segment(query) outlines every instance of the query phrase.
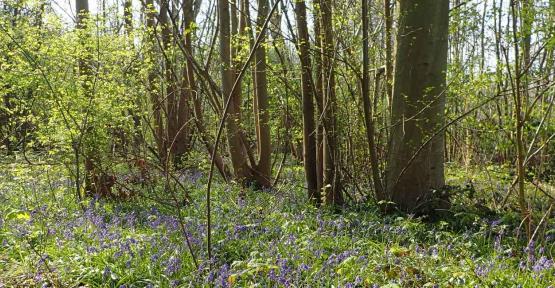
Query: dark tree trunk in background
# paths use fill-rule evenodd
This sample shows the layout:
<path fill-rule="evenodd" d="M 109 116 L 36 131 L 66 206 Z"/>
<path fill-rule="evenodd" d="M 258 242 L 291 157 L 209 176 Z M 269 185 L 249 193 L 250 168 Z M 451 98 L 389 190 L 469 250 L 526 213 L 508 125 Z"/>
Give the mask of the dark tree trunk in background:
<path fill-rule="evenodd" d="M 444 115 L 446 80 L 449 1 L 427 0 L 400 0 L 399 5 L 399 19 L 392 110 L 392 133 L 390 141 L 387 181 L 387 190 L 389 198 L 404 212 L 426 212 L 437 204 L 433 199 L 433 190 L 442 189 L 445 183 L 444 176 L 444 132 L 438 133 L 432 140 L 427 142 L 444 124 Z"/>

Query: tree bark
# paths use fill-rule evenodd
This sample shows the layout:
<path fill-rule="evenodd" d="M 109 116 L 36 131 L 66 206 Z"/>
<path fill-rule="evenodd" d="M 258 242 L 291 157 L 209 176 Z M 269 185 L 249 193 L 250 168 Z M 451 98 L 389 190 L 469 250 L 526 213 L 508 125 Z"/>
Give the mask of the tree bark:
<path fill-rule="evenodd" d="M 335 89 L 334 59 L 335 52 L 333 32 L 332 13 L 332 5 L 331 1 L 320 0 L 320 26 L 322 34 L 322 71 L 323 85 L 322 89 L 324 93 L 323 110 L 324 137 L 323 142 L 323 187 L 325 198 L 325 204 L 334 206 L 343 204 L 343 199 L 340 186 L 339 157 L 339 150 L 337 146 L 336 125 L 336 113 L 337 107 Z"/>
<path fill-rule="evenodd" d="M 314 118 L 314 108 L 313 81 L 311 71 L 310 46 L 307 24 L 306 5 L 304 0 L 297 0 L 295 4 L 295 12 L 297 20 L 298 40 L 299 55 L 301 63 L 302 107 L 303 125 L 303 139 L 304 161 L 303 160 L 309 200 L 318 205 L 321 201 L 318 191 L 317 168 L 317 163 L 316 128 Z"/>
<path fill-rule="evenodd" d="M 425 0 L 400 0 L 399 5 L 399 20 L 392 106 L 392 133 L 390 141 L 387 177 L 387 190 L 389 199 L 396 204 L 398 209 L 411 213 L 428 213 L 433 208 L 447 204 L 435 202 L 433 191 L 444 188 L 444 133 L 439 133 L 426 144 L 428 139 L 443 126 L 444 120 L 447 56 L 449 1 Z"/>
<path fill-rule="evenodd" d="M 316 144 L 317 150 L 316 154 L 317 164 L 317 178 L 319 198 L 322 198 L 323 186 L 323 149 L 324 129 L 322 121 L 323 111 L 323 95 L 322 56 L 321 52 L 322 42 L 322 38 L 320 25 L 319 6 L 319 0 L 313 1 L 314 14 L 313 16 L 314 22 L 314 28 L 315 48 L 318 52 L 317 57 L 315 57 L 315 67 L 316 83 L 314 86 L 314 93 L 317 110 L 316 119 L 317 131 Z"/>
<path fill-rule="evenodd" d="M 392 101 L 392 91 L 393 75 L 393 62 L 392 55 L 393 57 L 392 40 L 393 18 L 391 6 L 391 0 L 384 0 L 384 7 L 385 29 L 385 57 L 386 63 L 385 67 L 386 79 L 386 94 L 389 105 L 391 105 Z"/>
<path fill-rule="evenodd" d="M 266 187 L 271 187 L 271 136 L 269 122 L 269 113 L 266 65 L 266 50 L 265 46 L 267 33 L 261 30 L 268 13 L 268 5 L 267 0 L 259 0 L 258 4 L 257 27 L 258 33 L 264 32 L 260 36 L 260 43 L 255 53 L 255 75 L 256 105 L 257 109 L 255 112 L 256 122 L 258 126 L 257 132 L 258 148 L 258 154 L 259 158 L 256 169 L 255 176 L 261 186 Z"/>
<path fill-rule="evenodd" d="M 76 21 L 77 29 L 81 30 L 82 35 L 80 40 L 81 49 L 85 49 L 85 53 L 84 56 L 80 56 L 79 63 L 79 74 L 83 80 L 81 85 L 86 97 L 87 98 L 91 97 L 90 76 L 90 60 L 88 50 L 86 47 L 86 36 L 87 22 L 90 14 L 88 0 L 76 0 L 76 14 L 77 16 Z M 94 167 L 94 154 L 90 147 L 85 146 L 83 150 L 84 152 L 84 173 L 85 195 L 94 195 L 96 191 L 95 186 L 97 184 L 94 179 L 97 179 Z M 90 131 L 89 127 L 82 127 L 83 131 L 81 133 L 86 134 Z M 79 197 L 81 196 L 80 191 L 77 191 Z M 79 151 L 75 152 L 79 154 Z"/>
<path fill-rule="evenodd" d="M 161 100 L 159 96 L 160 91 L 157 91 L 156 86 L 156 73 L 155 69 L 151 68 L 148 74 L 148 87 L 147 87 L 152 107 L 153 115 L 153 132 L 157 150 L 161 163 L 164 163 L 167 156 L 165 135 L 164 130 L 164 125 L 162 115 L 164 101 Z M 154 51 L 153 47 L 156 41 L 155 36 L 156 31 L 155 28 L 155 13 L 153 0 L 145 0 L 146 27 L 149 39 L 147 56 L 151 61 L 155 63 Z"/>
<path fill-rule="evenodd" d="M 240 100 L 237 93 L 233 93 L 229 110 L 229 115 L 226 120 L 226 128 L 229 150 L 231 157 L 235 178 L 243 185 L 244 181 L 252 178 L 252 174 L 248 166 L 246 152 L 243 145 L 239 124 L 240 116 Z M 228 0 L 218 0 L 218 5 L 220 29 L 220 52 L 221 62 L 222 92 L 224 97 L 228 97 L 232 91 L 234 81 L 235 77 L 234 73 L 234 69 L 231 57 L 230 9 Z"/>
<path fill-rule="evenodd" d="M 362 85 L 362 95 L 367 142 L 370 156 L 371 171 L 374 188 L 375 196 L 378 201 L 384 200 L 382 184 L 381 179 L 379 174 L 379 170 L 376 147 L 374 136 L 375 131 L 374 127 L 373 112 L 372 105 L 370 100 L 369 81 L 369 57 L 368 53 L 369 47 L 369 37 L 368 0 L 362 0 L 362 4 L 363 40 L 363 60 Z M 378 83 L 376 82 L 376 88 Z"/>

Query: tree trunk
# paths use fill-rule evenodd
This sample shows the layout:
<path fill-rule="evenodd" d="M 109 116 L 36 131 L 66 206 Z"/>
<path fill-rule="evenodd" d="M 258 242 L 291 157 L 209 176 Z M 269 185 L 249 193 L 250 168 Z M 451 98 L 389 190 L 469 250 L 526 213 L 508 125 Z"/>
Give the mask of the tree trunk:
<path fill-rule="evenodd" d="M 164 159 L 164 167 L 175 155 L 175 138 L 178 127 L 176 114 L 177 102 L 175 86 L 175 76 L 171 68 L 172 63 L 171 62 L 168 54 L 172 45 L 172 34 L 169 21 L 169 0 L 160 0 L 159 23 L 161 27 L 162 52 L 164 56 L 164 63 L 163 67 L 164 75 L 164 79 L 161 86 L 160 93 L 164 96 L 160 100 L 161 110 L 165 113 L 166 119 L 166 131 L 164 132 L 165 140 L 163 149 L 166 151 L 163 153 L 169 157 Z M 165 85 L 165 91 L 163 88 Z"/>
<path fill-rule="evenodd" d="M 334 206 L 343 204 L 343 199 L 340 186 L 339 159 L 339 150 L 337 146 L 336 125 L 336 112 L 337 108 L 335 91 L 334 58 L 335 52 L 332 21 L 332 5 L 331 1 L 320 0 L 320 26 L 322 34 L 322 70 L 324 103 L 323 118 L 324 127 L 323 156 L 323 186 L 326 204 Z"/>
<path fill-rule="evenodd" d="M 375 196 L 378 201 L 384 200 L 382 184 L 379 173 L 379 169 L 375 142 L 374 137 L 374 128 L 373 111 L 370 99 L 369 84 L 369 57 L 368 53 L 369 47 L 369 36 L 368 5 L 368 0 L 362 0 L 363 43 L 363 57 L 362 92 L 362 96 L 364 112 L 364 117 L 366 129 L 367 144 L 369 149 L 371 166 L 372 178 L 375 191 Z M 378 82 L 376 80 L 376 87 L 378 86 Z"/>
<path fill-rule="evenodd" d="M 318 205 L 321 201 L 318 191 L 317 170 L 317 163 L 316 128 L 314 120 L 314 108 L 313 81 L 311 71 L 310 46 L 307 24 L 306 5 L 304 0 L 298 0 L 295 4 L 295 12 L 297 20 L 298 38 L 298 47 L 300 51 L 300 58 L 302 71 L 301 73 L 303 120 L 303 139 L 304 161 L 303 161 L 309 199 Z"/>
<path fill-rule="evenodd" d="M 240 104 L 238 94 L 234 93 L 231 97 L 231 102 L 229 111 L 229 115 L 226 120 L 226 127 L 229 150 L 235 177 L 240 183 L 244 184 L 244 180 L 251 179 L 251 172 L 248 166 L 246 152 L 243 146 L 239 123 L 240 117 Z M 220 27 L 220 54 L 221 60 L 222 90 L 223 96 L 227 98 L 232 91 L 235 76 L 231 56 L 230 9 L 228 0 L 218 0 L 219 19 Z"/>
<path fill-rule="evenodd" d="M 392 123 L 393 127 L 390 142 L 386 189 L 391 201 L 395 203 L 400 210 L 412 213 L 426 213 L 438 206 L 443 206 L 448 203 L 437 203 L 434 199 L 433 191 L 444 187 L 444 133 L 439 131 L 444 124 L 444 117 L 446 79 L 449 1 L 425 0 L 400 0 L 399 5 L 399 20 L 392 109 Z"/>
<path fill-rule="evenodd" d="M 392 55 L 393 57 L 392 44 L 392 36 L 393 18 L 391 6 L 391 0 L 384 0 L 384 7 L 385 29 L 385 57 L 386 63 L 385 67 L 386 73 L 386 92 L 388 103 L 391 106 L 392 98 L 393 66 L 393 62 Z"/>
<path fill-rule="evenodd" d="M 261 186 L 266 187 L 271 187 L 271 145 L 269 119 L 268 93 L 267 89 L 266 56 L 265 41 L 266 43 L 266 34 L 265 30 L 261 35 L 260 45 L 257 47 L 255 57 L 256 61 L 255 68 L 255 83 L 257 111 L 255 111 L 256 122 L 258 126 L 257 133 L 259 159 L 256 168 L 255 176 Z M 257 30 L 260 33 L 268 13 L 268 5 L 267 0 L 258 0 Z"/>
<path fill-rule="evenodd" d="M 94 179 L 96 179 L 93 157 L 94 154 L 90 147 L 85 146 L 83 150 L 84 152 L 84 173 L 85 195 L 94 195 L 96 191 L 95 186 Z M 86 31 L 80 31 L 84 34 L 81 37 L 81 48 L 86 50 L 83 56 L 80 56 L 79 63 L 79 73 L 83 80 L 82 87 L 86 98 L 91 97 L 90 77 L 90 62 L 88 50 L 86 47 Z M 77 30 L 86 30 L 90 11 L 88 5 L 88 0 L 76 0 Z M 86 134 L 90 131 L 89 127 L 82 127 L 83 131 L 80 132 Z M 77 191 L 79 197 L 81 196 L 80 191 Z"/>
<path fill-rule="evenodd" d="M 157 148 L 158 155 L 162 163 L 164 163 L 167 156 L 166 145 L 166 141 L 164 133 L 164 125 L 162 117 L 163 102 L 159 96 L 160 91 L 157 91 L 156 86 L 156 82 L 157 74 L 155 69 L 151 69 L 148 74 L 148 87 L 147 87 L 150 97 L 153 114 L 153 133 Z M 145 2 L 146 26 L 149 37 L 147 56 L 151 62 L 155 63 L 155 59 L 153 46 L 156 42 L 155 37 L 155 13 L 153 2 L 153 0 L 146 0 Z"/>
<path fill-rule="evenodd" d="M 319 10 L 319 1 L 313 1 L 315 14 L 313 15 L 314 23 L 315 45 L 318 52 L 317 57 L 315 57 L 315 64 L 316 84 L 314 88 L 314 93 L 317 109 L 316 119 L 317 127 L 316 147 L 317 147 L 316 157 L 317 161 L 317 180 L 318 186 L 317 186 L 319 198 L 322 198 L 323 186 L 323 144 L 324 130 L 322 121 L 323 109 L 323 93 L 322 58 L 321 52 L 322 40 L 318 8 Z"/>
<path fill-rule="evenodd" d="M 184 18 L 184 25 L 186 33 L 184 35 L 184 45 L 186 61 L 185 60 L 184 88 L 185 98 L 193 102 L 193 117 L 194 123 L 201 140 L 207 149 L 209 155 L 213 155 L 215 147 L 212 144 L 212 140 L 208 136 L 204 121 L 204 116 L 200 94 L 197 88 L 194 75 L 193 52 L 194 52 L 192 43 L 193 25 L 195 21 L 194 5 L 193 1 L 187 0 L 183 0 Z M 228 175 L 227 168 L 220 154 L 216 152 L 215 155 L 215 164 L 222 177 L 227 181 Z"/>
<path fill-rule="evenodd" d="M 532 216 L 528 208 L 525 191 L 525 182 L 526 170 L 524 161 L 526 156 L 524 140 L 524 129 L 525 121 L 523 113 L 525 110 L 523 106 L 523 96 L 522 89 L 525 82 L 525 76 L 527 73 L 523 73 L 521 69 L 521 59 L 519 43 L 519 33 L 524 33 L 520 36 L 526 38 L 526 32 L 522 31 L 527 29 L 523 20 L 519 31 L 517 15 L 517 4 L 516 0 L 511 0 L 510 5 L 511 5 L 513 34 L 514 56 L 515 63 L 514 66 L 514 77 L 513 92 L 515 107 L 515 127 L 516 137 L 515 141 L 517 153 L 516 165 L 518 200 L 527 234 L 527 239 L 531 241 L 531 228 Z M 524 51 L 523 52 L 525 58 L 527 53 L 526 40 L 522 43 Z M 525 63 L 530 60 L 523 59 Z"/>
<path fill-rule="evenodd" d="M 168 140 L 166 149 L 169 149 L 170 160 L 175 164 L 179 164 L 189 149 L 189 130 L 187 126 L 190 118 L 189 100 L 187 88 L 179 92 L 176 71 L 172 68 L 171 51 L 176 40 L 173 37 L 172 26 L 173 24 L 168 17 L 172 17 L 170 11 L 170 0 L 162 0 L 160 8 L 160 24 L 162 27 L 162 39 L 165 56 L 165 80 L 166 90 L 167 124 L 167 138 Z M 186 82 L 184 85 L 188 85 Z"/>

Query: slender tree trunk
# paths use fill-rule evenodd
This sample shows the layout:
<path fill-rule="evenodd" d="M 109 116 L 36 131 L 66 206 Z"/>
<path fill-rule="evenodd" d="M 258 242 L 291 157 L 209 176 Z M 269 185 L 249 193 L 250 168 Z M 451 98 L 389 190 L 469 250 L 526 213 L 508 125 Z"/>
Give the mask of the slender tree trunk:
<path fill-rule="evenodd" d="M 88 50 L 86 47 L 86 36 L 87 22 L 90 14 L 88 0 L 76 0 L 77 29 L 82 30 L 81 41 L 81 49 L 85 50 L 84 56 L 80 56 L 79 63 L 79 73 L 83 80 L 82 87 L 86 98 L 92 97 L 91 93 L 90 76 L 90 62 Z M 85 145 L 83 148 L 84 154 L 84 174 L 85 178 L 84 182 L 85 186 L 85 195 L 94 195 L 96 192 L 95 186 L 99 183 L 95 183 L 95 179 L 97 179 L 94 167 L 94 160 L 92 148 Z M 83 127 L 82 133 L 86 134 L 90 131 L 89 127 Z M 80 198 L 80 191 L 77 192 Z"/>
<path fill-rule="evenodd" d="M 444 132 L 437 134 L 431 141 L 427 142 L 444 124 L 444 115 L 446 80 L 449 1 L 425 0 L 400 0 L 399 5 L 399 23 L 392 109 L 392 133 L 390 142 L 387 181 L 388 197 L 403 211 L 414 213 L 427 212 L 440 205 L 434 201 L 433 190 L 443 189 L 444 183 Z"/>
<path fill-rule="evenodd" d="M 167 137 L 168 141 L 166 149 L 169 149 L 170 160 L 175 164 L 180 164 L 183 158 L 190 149 L 189 145 L 190 139 L 190 128 L 189 124 L 190 116 L 190 90 L 184 87 L 188 86 L 186 72 L 183 73 L 183 89 L 178 89 L 179 85 L 176 70 L 172 68 L 172 54 L 173 44 L 179 39 L 174 39 L 172 29 L 173 22 L 169 18 L 175 13 L 170 13 L 170 0 L 161 0 L 160 15 L 159 20 L 162 27 L 162 39 L 165 56 L 165 73 L 167 121 Z"/>
<path fill-rule="evenodd" d="M 324 128 L 323 159 L 323 186 L 326 204 L 334 206 L 343 204 L 343 200 L 340 183 L 339 160 L 339 148 L 337 144 L 336 116 L 337 104 L 336 102 L 334 64 L 335 52 L 332 21 L 332 2 L 320 0 L 320 26 L 322 34 L 322 69 L 324 104 L 323 118 Z"/>
<path fill-rule="evenodd" d="M 393 58 L 392 38 L 393 20 L 391 0 L 384 0 L 384 7 L 385 29 L 385 53 L 386 63 L 385 67 L 386 73 L 386 91 L 387 99 L 390 106 L 392 102 L 393 78 Z"/>
<path fill-rule="evenodd" d="M 156 86 L 156 82 L 157 74 L 153 66 L 148 73 L 148 91 L 152 107 L 153 115 L 153 133 L 161 163 L 164 163 L 167 156 L 166 141 L 164 130 L 164 124 L 162 116 L 164 101 L 161 100 L 159 96 L 161 91 L 157 91 Z M 155 27 L 155 13 L 153 0 L 145 0 L 146 27 L 148 31 L 149 42 L 148 47 L 147 56 L 151 62 L 155 63 L 155 53 L 153 48 L 156 42 L 155 37 L 156 30 Z"/>
<path fill-rule="evenodd" d="M 529 102 L 531 99 L 529 91 L 529 73 L 532 68 L 531 65 L 531 44 L 533 27 L 535 15 L 534 6 L 533 0 L 521 0 L 521 6 L 520 12 L 522 40 L 522 62 L 521 67 L 524 72 L 522 78 L 523 110 L 527 111 Z"/>
<path fill-rule="evenodd" d="M 169 20 L 169 0 L 161 0 L 159 15 L 159 23 L 161 27 L 161 34 L 162 46 L 164 57 L 164 79 L 162 87 L 166 86 L 164 91 L 163 87 L 160 92 L 165 96 L 162 98 L 161 107 L 166 117 L 165 145 L 164 150 L 167 152 L 163 153 L 169 157 L 164 159 L 164 164 L 173 159 L 177 153 L 176 136 L 178 128 L 177 117 L 177 101 L 175 85 L 176 76 L 171 67 L 172 63 L 170 58 L 172 43 L 172 39 L 171 24 Z"/>
<path fill-rule="evenodd" d="M 370 86 L 369 73 L 369 41 L 368 0 L 362 0 L 363 44 L 363 60 L 362 85 L 362 95 L 367 142 L 369 150 L 372 176 L 375 192 L 375 196 L 378 201 L 384 200 L 382 184 L 379 173 L 379 169 L 375 142 L 374 137 L 374 124 L 372 104 L 371 105 L 369 86 Z"/>
<path fill-rule="evenodd" d="M 193 59 L 192 58 L 194 54 L 192 39 L 192 35 L 194 31 L 195 16 L 193 2 L 189 0 L 183 0 L 183 16 L 185 31 L 183 36 L 186 61 L 185 64 L 184 85 L 183 90 L 185 94 L 184 98 L 192 101 L 193 105 L 194 122 L 197 132 L 206 148 L 209 155 L 213 154 L 215 148 L 212 144 L 212 140 L 208 136 L 204 121 L 204 116 L 200 94 L 197 88 L 195 80 Z M 222 177 L 227 180 L 228 174 L 224 161 L 219 153 L 215 153 L 215 164 Z"/>
<path fill-rule="evenodd" d="M 141 132 L 141 120 L 139 114 L 140 105 L 140 101 L 139 97 L 134 98 L 135 106 L 134 108 L 129 108 L 128 110 L 129 116 L 131 116 L 133 120 L 133 141 L 132 146 L 134 155 L 138 155 L 140 149 L 140 145 L 143 138 Z M 134 49 L 133 24 L 133 19 L 132 0 L 125 0 L 123 4 L 123 13 L 125 32 L 129 42 L 131 49 Z M 137 73 L 136 69 L 134 69 L 134 73 Z"/>
<path fill-rule="evenodd" d="M 512 19 L 514 54 L 515 65 L 514 72 L 514 82 L 513 91 L 515 107 L 515 123 L 517 159 L 516 163 L 518 192 L 518 199 L 526 229 L 528 240 L 531 236 L 531 217 L 526 200 L 525 191 L 525 165 L 524 161 L 525 153 L 524 141 L 523 134 L 524 136 L 523 98 L 523 94 L 521 90 L 523 85 L 521 75 L 521 59 L 518 32 L 517 5 L 516 0 L 511 0 Z M 521 29 L 528 29 L 525 27 L 521 27 Z M 526 38 L 525 34 L 522 35 Z M 524 45 L 526 45 L 524 40 Z"/>
<path fill-rule="evenodd" d="M 316 140 L 317 154 L 317 178 L 319 198 L 322 198 L 323 186 L 323 151 L 324 129 L 322 120 L 323 114 L 323 92 L 322 56 L 321 52 L 322 40 L 319 11 L 320 7 L 319 4 L 319 0 L 315 0 L 313 3 L 315 12 L 313 16 L 314 22 L 315 45 L 318 52 L 315 58 L 315 64 L 316 84 L 314 89 L 314 93 L 317 110 L 316 120 L 317 128 L 317 136 Z"/>
<path fill-rule="evenodd" d="M 230 97 L 232 97 L 228 116 L 226 122 L 226 127 L 229 150 L 235 177 L 243 185 L 245 180 L 250 179 L 252 175 L 247 162 L 247 156 L 242 141 L 241 133 L 239 125 L 240 115 L 240 103 L 236 93 Z M 221 59 L 222 91 L 223 95 L 227 98 L 232 91 L 235 76 L 231 56 L 231 35 L 230 30 L 231 26 L 230 17 L 230 12 L 228 0 L 218 0 L 220 31 L 220 55 Z"/>
<path fill-rule="evenodd" d="M 311 71 L 310 46 L 307 24 L 306 5 L 304 0 L 297 0 L 295 4 L 295 12 L 297 20 L 298 40 L 298 47 L 300 51 L 301 71 L 303 122 L 303 139 L 304 161 L 303 161 L 309 199 L 318 205 L 322 201 L 318 194 L 317 163 L 316 128 L 314 120 L 314 97 L 313 92 L 314 86 Z"/>
<path fill-rule="evenodd" d="M 255 176 L 263 187 L 271 187 L 271 139 L 269 121 L 269 109 L 268 100 L 266 64 L 266 50 L 265 46 L 266 40 L 266 32 L 260 35 L 261 43 L 257 48 L 255 56 L 256 61 L 255 68 L 255 78 L 257 111 L 255 111 L 256 122 L 258 126 L 257 133 L 259 159 L 256 169 Z M 268 13 L 268 5 L 267 0 L 258 0 L 257 29 L 259 34 L 261 30 Z"/>

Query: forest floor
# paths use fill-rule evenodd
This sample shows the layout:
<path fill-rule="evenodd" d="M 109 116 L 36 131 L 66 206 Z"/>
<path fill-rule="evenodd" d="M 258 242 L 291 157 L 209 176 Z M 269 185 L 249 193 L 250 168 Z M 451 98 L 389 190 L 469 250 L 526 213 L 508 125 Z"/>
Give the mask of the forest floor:
<path fill-rule="evenodd" d="M 513 212 L 511 200 L 501 214 L 496 212 L 512 179 L 503 168 L 485 167 L 473 172 L 452 167 L 448 168 L 448 183 L 459 187 L 453 199 L 453 207 L 440 221 L 400 215 L 382 216 L 373 204 L 352 205 L 340 212 L 314 208 L 306 202 L 302 187 L 301 168 L 292 166 L 284 171 L 284 183 L 270 191 L 246 191 L 245 196 L 235 187 L 216 182 L 212 200 L 212 259 L 207 258 L 205 199 L 206 175 L 199 172 L 183 172 L 181 180 L 191 197 L 190 205 L 179 209 L 154 196 L 164 194 L 152 190 L 149 195 L 118 202 L 114 201 L 87 199 L 83 210 L 76 203 L 71 184 L 62 166 L 10 164 L 0 164 L 0 287 L 327 287 L 547 287 L 555 282 L 555 270 L 553 261 L 555 224 L 549 220 L 530 244 L 521 240 L 523 231 L 518 213 Z M 186 239 L 192 248 L 197 265 L 191 255 Z M 538 196 L 539 203 L 549 204 Z"/>

